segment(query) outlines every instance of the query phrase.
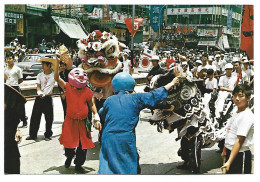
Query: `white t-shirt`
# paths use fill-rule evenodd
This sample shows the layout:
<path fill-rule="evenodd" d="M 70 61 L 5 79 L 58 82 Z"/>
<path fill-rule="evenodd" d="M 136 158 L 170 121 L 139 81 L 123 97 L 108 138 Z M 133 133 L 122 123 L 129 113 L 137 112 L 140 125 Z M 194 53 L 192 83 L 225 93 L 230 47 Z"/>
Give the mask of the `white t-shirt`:
<path fill-rule="evenodd" d="M 250 78 L 255 75 L 254 74 L 253 70 L 252 70 L 248 68 L 248 69 L 244 71 L 245 70 L 243 70 L 247 75 L 249 81 L 251 81 Z"/>
<path fill-rule="evenodd" d="M 210 81 L 208 77 L 205 81 L 206 89 L 210 89 L 211 90 L 219 88 L 218 87 L 217 80 L 218 79 L 214 78 Z"/>
<path fill-rule="evenodd" d="M 123 72 L 129 73 L 130 74 L 131 60 L 127 59 L 128 60 L 123 61 Z"/>
<path fill-rule="evenodd" d="M 215 66 L 217 71 L 221 71 L 221 69 L 223 73 L 225 71 L 225 67 L 226 61 L 224 60 L 220 60 L 217 62 L 218 61 L 213 61 L 212 64 L 213 65 Z"/>
<path fill-rule="evenodd" d="M 232 90 L 235 88 L 236 82 L 236 77 L 235 77 L 231 75 L 231 77 L 228 77 L 225 75 L 220 77 L 218 86 L 224 87 Z"/>
<path fill-rule="evenodd" d="M 193 74 L 189 71 L 187 69 L 186 72 L 183 72 L 185 71 L 181 72 L 181 76 L 183 76 L 187 77 L 187 76 L 191 78 L 193 78 Z"/>
<path fill-rule="evenodd" d="M 205 68 L 206 69 L 208 69 L 208 65 L 207 63 L 204 67 L 203 65 L 198 66 L 197 72 L 199 73 L 201 70 Z"/>
<path fill-rule="evenodd" d="M 45 72 L 42 72 L 37 75 L 36 83 L 41 85 L 41 89 L 42 91 L 45 95 L 50 94 L 51 94 L 55 84 L 54 76 L 54 72 L 50 73 L 52 74 L 46 75 L 43 73 Z"/>
<path fill-rule="evenodd" d="M 246 73 L 243 71 L 242 72 L 242 79 L 239 79 L 239 84 L 241 84 L 245 82 L 249 82 L 249 80 Z M 238 73 L 235 71 L 233 73 L 232 71 L 232 76 L 236 77 L 237 80 Z"/>
<path fill-rule="evenodd" d="M 208 69 L 213 69 L 214 73 L 216 70 L 216 66 L 214 65 L 209 65 L 208 63 Z"/>
<path fill-rule="evenodd" d="M 8 65 L 4 70 L 4 72 L 8 78 L 6 81 L 6 85 L 7 84 L 11 86 L 19 86 L 18 80 L 22 78 L 23 78 L 21 67 L 20 69 L 18 66 L 14 65 L 11 70 L 10 68 L 9 70 Z"/>
<path fill-rule="evenodd" d="M 242 136 L 246 137 L 246 138 L 239 152 L 244 152 L 242 151 L 250 150 L 250 146 L 253 144 L 254 124 L 254 115 L 250 109 L 247 109 L 239 113 L 235 112 L 234 112 L 232 117 L 228 122 L 226 127 L 225 146 L 227 149 L 232 150 L 234 144 L 237 138 L 237 136 Z"/>

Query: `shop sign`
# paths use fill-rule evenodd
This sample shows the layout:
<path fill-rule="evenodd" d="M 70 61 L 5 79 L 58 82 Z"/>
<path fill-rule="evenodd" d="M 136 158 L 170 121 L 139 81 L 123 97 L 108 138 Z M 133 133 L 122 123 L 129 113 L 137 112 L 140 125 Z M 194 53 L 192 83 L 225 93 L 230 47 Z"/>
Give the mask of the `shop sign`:
<path fill-rule="evenodd" d="M 115 28 L 116 25 L 114 20 L 99 20 L 99 27 L 102 28 L 110 28 L 108 29 L 112 28 Z"/>
<path fill-rule="evenodd" d="M 151 5 L 150 20 L 150 24 L 154 31 L 159 31 L 157 30 L 161 27 L 162 23 L 162 10 L 163 6 L 161 5 Z"/>
<path fill-rule="evenodd" d="M 25 5 L 17 4 L 13 4 L 11 5 L 5 5 L 5 11 L 9 11 L 21 13 L 26 13 L 26 10 Z"/>
<path fill-rule="evenodd" d="M 103 5 L 103 18 L 101 19 L 105 20 L 109 20 L 109 5 Z"/>
<path fill-rule="evenodd" d="M 211 7 L 199 7 L 195 8 L 167 8 L 167 15 L 183 15 L 188 14 L 186 15 L 191 14 L 213 14 L 213 8 Z"/>
<path fill-rule="evenodd" d="M 16 13 L 12 12 L 5 12 L 5 23 L 12 24 L 16 24 L 17 23 L 17 19 L 19 19 L 23 20 L 23 14 Z"/>
<path fill-rule="evenodd" d="M 211 36 L 216 37 L 218 33 L 218 29 L 198 29 L 198 33 L 197 31 L 198 36 L 206 36 L 213 37 Z"/>
<path fill-rule="evenodd" d="M 22 36 L 23 36 L 24 33 L 23 28 L 23 19 L 17 19 L 17 25 L 16 23 L 17 31 L 17 35 Z"/>
<path fill-rule="evenodd" d="M 46 4 L 27 4 L 27 9 L 36 10 L 43 11 L 47 11 L 48 5 Z"/>

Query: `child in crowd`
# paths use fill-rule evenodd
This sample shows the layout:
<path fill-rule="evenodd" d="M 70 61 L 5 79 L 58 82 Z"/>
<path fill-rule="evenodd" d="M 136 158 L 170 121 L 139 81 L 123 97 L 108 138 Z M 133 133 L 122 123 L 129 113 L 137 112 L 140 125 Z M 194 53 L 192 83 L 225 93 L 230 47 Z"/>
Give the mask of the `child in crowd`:
<path fill-rule="evenodd" d="M 212 69 L 208 69 L 207 72 L 207 77 L 208 77 L 205 81 L 204 79 L 203 86 L 205 86 L 207 94 L 208 93 L 214 93 L 216 92 L 218 87 L 218 83 L 216 78 L 214 78 L 214 70 Z"/>

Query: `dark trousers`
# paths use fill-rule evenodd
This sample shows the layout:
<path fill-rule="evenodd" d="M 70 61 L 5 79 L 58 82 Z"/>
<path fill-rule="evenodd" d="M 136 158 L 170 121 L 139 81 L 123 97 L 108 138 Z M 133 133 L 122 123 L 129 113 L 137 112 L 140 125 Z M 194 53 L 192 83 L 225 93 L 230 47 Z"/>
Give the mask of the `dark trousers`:
<path fill-rule="evenodd" d="M 244 152 L 239 152 L 232 163 L 230 167 L 229 171 L 227 171 L 227 174 L 251 174 L 252 165 L 252 161 L 251 151 L 249 150 Z M 226 162 L 228 161 L 231 151 L 228 149 L 226 149 Z"/>
<path fill-rule="evenodd" d="M 25 123 L 27 123 L 27 119 L 28 119 L 26 116 L 25 109 L 25 105 L 23 105 L 23 107 L 21 111 L 22 115 L 21 117 L 21 121 L 23 121 Z M 12 86 L 13 88 L 17 90 L 17 91 L 21 93 L 21 90 L 19 86 Z"/>
<path fill-rule="evenodd" d="M 46 131 L 44 134 L 45 137 L 51 137 L 53 133 L 52 131 L 53 115 L 53 102 L 51 97 L 49 96 L 47 96 L 43 98 L 37 97 L 34 104 L 31 118 L 30 122 L 29 135 L 32 137 L 37 137 L 37 135 L 40 125 L 41 118 L 42 114 L 44 114 L 46 122 L 45 129 L 46 127 Z"/>
<path fill-rule="evenodd" d="M 76 154 L 76 157 L 74 161 L 74 164 L 78 166 L 79 164 L 79 166 L 83 165 L 86 159 L 87 150 L 85 149 L 84 151 L 82 148 L 81 142 L 79 142 L 79 147 L 75 148 L 77 149 L 73 148 L 65 148 L 65 155 L 66 157 L 72 159 Z"/>

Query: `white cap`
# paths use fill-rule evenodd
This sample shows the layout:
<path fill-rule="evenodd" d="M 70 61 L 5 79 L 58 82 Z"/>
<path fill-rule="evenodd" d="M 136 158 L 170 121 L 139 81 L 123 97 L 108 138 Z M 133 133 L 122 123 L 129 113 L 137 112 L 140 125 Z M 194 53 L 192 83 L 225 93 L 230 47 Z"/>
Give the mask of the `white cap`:
<path fill-rule="evenodd" d="M 224 56 L 223 52 L 221 55 L 222 56 Z"/>
<path fill-rule="evenodd" d="M 246 60 L 248 58 L 245 56 L 241 58 L 243 59 L 241 60 Z"/>
<path fill-rule="evenodd" d="M 227 63 L 225 66 L 225 69 L 233 69 L 233 65 L 231 63 Z"/>
<path fill-rule="evenodd" d="M 209 56 L 208 61 L 213 61 L 214 56 L 213 58 L 213 56 Z"/>
<path fill-rule="evenodd" d="M 196 63 L 198 63 L 202 64 L 202 61 L 200 60 L 196 60 Z"/>
<path fill-rule="evenodd" d="M 249 61 L 250 60 L 247 59 L 243 60 L 243 63 L 249 63 Z"/>
<path fill-rule="evenodd" d="M 180 57 L 183 59 L 186 59 L 186 57 L 184 56 Z"/>
<path fill-rule="evenodd" d="M 232 62 L 234 63 L 235 62 L 239 62 L 239 58 L 237 57 L 233 57 Z"/>
<path fill-rule="evenodd" d="M 158 60 L 159 62 L 159 56 L 153 55 L 155 56 L 152 56 L 151 60 Z"/>
<path fill-rule="evenodd" d="M 217 53 L 215 57 L 216 57 L 216 58 L 221 56 L 218 54 Z"/>
<path fill-rule="evenodd" d="M 183 65 L 188 65 L 186 61 L 184 61 L 180 64 Z"/>

